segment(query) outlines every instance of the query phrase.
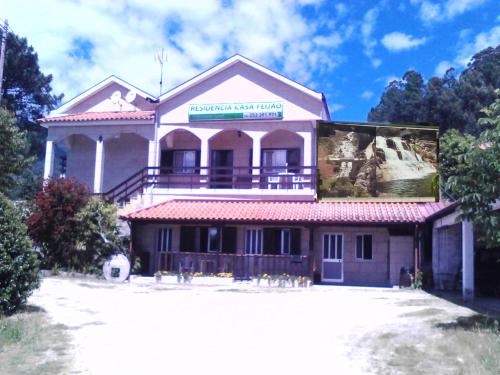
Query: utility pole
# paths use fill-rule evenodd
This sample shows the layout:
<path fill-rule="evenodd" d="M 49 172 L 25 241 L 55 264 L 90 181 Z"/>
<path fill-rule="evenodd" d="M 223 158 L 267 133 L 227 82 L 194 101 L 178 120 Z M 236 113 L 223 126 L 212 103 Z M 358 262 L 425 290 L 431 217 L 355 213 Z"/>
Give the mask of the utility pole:
<path fill-rule="evenodd" d="M 3 79 L 3 75 L 5 56 L 6 43 L 7 39 L 8 27 L 8 21 L 6 20 L 5 19 L 4 24 L 2 31 L 1 39 L 0 58 L 0 105 L 1 103 L 3 94 L 2 87 Z"/>

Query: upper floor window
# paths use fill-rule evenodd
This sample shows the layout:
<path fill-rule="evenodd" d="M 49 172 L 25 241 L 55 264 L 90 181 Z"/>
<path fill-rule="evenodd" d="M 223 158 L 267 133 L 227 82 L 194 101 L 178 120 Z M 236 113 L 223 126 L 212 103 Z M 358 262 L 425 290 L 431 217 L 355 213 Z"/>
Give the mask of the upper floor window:
<path fill-rule="evenodd" d="M 295 168 L 300 165 L 300 149 L 296 148 L 292 149 L 264 149 L 262 152 L 262 165 L 265 167 L 264 170 L 265 173 L 280 173 L 293 172 Z"/>
<path fill-rule="evenodd" d="M 161 167 L 163 173 L 188 174 L 198 173 L 198 169 L 195 167 L 199 166 L 199 150 L 163 150 L 161 154 Z"/>
<path fill-rule="evenodd" d="M 194 173 L 194 169 L 196 165 L 196 150 L 183 150 L 181 151 L 174 151 L 173 156 L 173 173 Z"/>
<path fill-rule="evenodd" d="M 356 235 L 356 259 L 361 260 L 370 260 L 373 258 L 372 243 L 372 235 L 370 234 L 358 234 L 360 235 Z"/>

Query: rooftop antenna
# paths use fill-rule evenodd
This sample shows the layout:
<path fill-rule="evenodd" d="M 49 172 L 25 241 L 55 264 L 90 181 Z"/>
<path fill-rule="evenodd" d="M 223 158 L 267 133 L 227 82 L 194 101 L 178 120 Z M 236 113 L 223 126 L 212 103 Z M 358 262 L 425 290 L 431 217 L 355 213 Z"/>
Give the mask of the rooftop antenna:
<path fill-rule="evenodd" d="M 166 64 L 167 60 L 167 54 L 164 48 L 162 48 L 160 52 L 159 50 L 155 55 L 154 60 L 155 58 L 155 62 L 159 62 L 160 66 L 160 90 L 159 94 L 161 95 L 162 93 L 163 79 L 163 67 L 165 62 Z"/>

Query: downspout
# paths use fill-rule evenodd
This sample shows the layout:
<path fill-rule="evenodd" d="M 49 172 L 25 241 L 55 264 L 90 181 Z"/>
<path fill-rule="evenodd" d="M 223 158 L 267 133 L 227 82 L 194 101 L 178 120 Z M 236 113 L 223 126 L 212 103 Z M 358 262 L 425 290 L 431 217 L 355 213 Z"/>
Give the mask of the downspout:
<path fill-rule="evenodd" d="M 155 104 L 155 111 L 154 134 L 154 143 L 155 141 L 154 148 L 154 163 L 153 167 L 158 167 L 159 163 L 158 162 L 159 143 L 158 142 L 158 130 L 160 121 L 159 118 L 159 100 L 158 98 L 154 100 L 150 100 L 151 103 Z M 153 203 L 153 199 L 154 193 L 153 193 L 155 185 L 156 175 L 158 172 L 157 168 L 152 170 L 153 179 L 153 183 L 150 189 L 150 205 L 154 204 Z M 149 167 L 147 173 L 149 179 Z"/>
<path fill-rule="evenodd" d="M 314 282 L 314 273 L 316 270 L 316 259 L 314 249 L 314 229 L 315 229 L 313 225 L 308 226 L 309 232 L 309 264 L 310 272 L 311 284 L 315 283 Z"/>
<path fill-rule="evenodd" d="M 415 261 L 414 268 L 414 279 L 415 281 L 419 270 L 419 260 L 420 262 L 419 245 L 418 234 L 419 228 L 418 224 L 415 224 L 414 233 L 414 263 Z"/>

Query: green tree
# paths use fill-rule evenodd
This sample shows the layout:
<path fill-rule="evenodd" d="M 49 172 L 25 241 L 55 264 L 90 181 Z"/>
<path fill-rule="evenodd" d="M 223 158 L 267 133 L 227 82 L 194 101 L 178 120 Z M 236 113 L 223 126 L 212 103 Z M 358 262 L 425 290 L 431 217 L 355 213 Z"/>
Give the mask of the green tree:
<path fill-rule="evenodd" d="M 112 254 L 119 251 L 123 244 L 119 234 L 116 206 L 96 197 L 91 197 L 89 192 L 85 186 L 73 179 L 50 179 L 45 185 L 42 191 L 38 193 L 32 205 L 31 214 L 26 221 L 28 226 L 30 235 L 40 247 L 44 267 L 48 269 L 56 268 L 87 273 L 98 273 L 104 261 Z"/>
<path fill-rule="evenodd" d="M 35 192 L 30 186 L 37 186 L 36 181 L 42 175 L 44 152 L 46 136 L 46 129 L 37 124 L 36 120 L 40 118 L 59 105 L 63 95 L 53 95 L 51 86 L 52 80 L 52 75 L 45 75 L 40 71 L 37 54 L 27 40 L 9 32 L 7 36 L 3 82 L 1 96 L 1 105 L 15 114 L 17 125 L 21 131 L 26 131 L 29 146 L 24 153 L 26 158 L 34 157 L 35 161 L 30 168 L 26 168 L 23 174 L 19 177 L 17 183 L 18 187 L 8 195 L 16 197 Z"/>
<path fill-rule="evenodd" d="M 453 69 L 448 70 L 443 77 L 432 77 L 426 84 L 422 79 L 421 75 L 414 71 L 408 71 L 402 79 L 391 82 L 383 94 L 378 105 L 372 109 L 368 115 L 368 121 L 385 122 L 415 122 L 438 124 L 442 135 L 449 129 L 456 129 L 477 136 L 482 130 L 482 125 L 477 121 L 481 115 L 481 109 L 493 102 L 495 98 L 495 89 L 500 88 L 500 45 L 494 48 L 490 47 L 474 55 L 467 67 L 456 80 Z"/>
<path fill-rule="evenodd" d="M 26 139 L 25 133 L 20 131 L 16 125 L 14 116 L 5 109 L 0 108 L 0 193 L 5 193 L 14 187 L 15 177 L 21 174 L 31 163 L 31 158 L 25 158 L 25 153 L 28 147 L 28 143 Z"/>
<path fill-rule="evenodd" d="M 26 231 L 26 226 L 22 223 L 18 214 L 12 203 L 0 192 L 0 315 L 5 314 L 5 315 L 12 314 L 25 304 L 32 291 L 39 286 L 39 263 L 35 252 Z"/>
<path fill-rule="evenodd" d="M 105 260 L 111 255 L 117 252 L 120 252 L 123 245 L 120 235 L 117 220 L 117 212 L 116 205 L 107 203 L 102 198 L 92 197 L 88 202 L 78 213 L 76 217 L 78 223 L 77 234 L 77 246 L 79 258 L 78 262 L 81 271 L 93 273 L 99 273 Z"/>
<path fill-rule="evenodd" d="M 77 214 L 88 202 L 90 194 L 86 186 L 73 179 L 49 179 L 33 201 L 30 217 L 26 221 L 30 235 L 41 250 L 43 266 L 47 269 L 61 267 L 67 269 L 78 269 L 78 250 L 76 244 L 76 240 L 78 232 L 78 223 Z"/>
<path fill-rule="evenodd" d="M 458 201 L 462 219 L 469 220 L 484 232 L 487 245 L 494 246 L 500 246 L 499 211 L 493 211 L 493 204 L 500 198 L 500 90 L 497 90 L 497 99 L 488 107 L 481 111 L 486 115 L 478 121 L 480 126 L 485 130 L 476 138 L 469 135 L 463 135 L 455 131 L 449 131 L 442 137 L 441 148 L 441 168 L 445 189 L 452 197 Z"/>

